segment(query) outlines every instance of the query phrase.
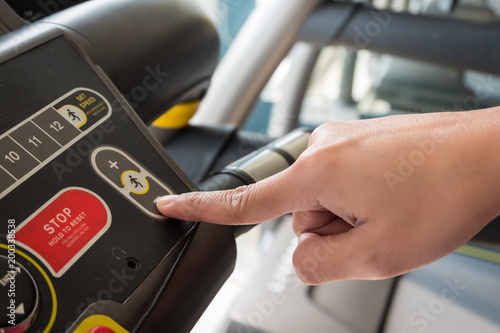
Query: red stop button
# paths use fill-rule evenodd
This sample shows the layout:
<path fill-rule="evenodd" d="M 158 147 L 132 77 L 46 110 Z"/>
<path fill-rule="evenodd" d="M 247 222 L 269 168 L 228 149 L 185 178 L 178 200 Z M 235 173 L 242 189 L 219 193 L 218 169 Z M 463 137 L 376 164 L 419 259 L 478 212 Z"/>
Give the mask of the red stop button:
<path fill-rule="evenodd" d="M 106 232 L 111 223 L 111 214 L 108 206 L 98 195 L 84 188 L 72 187 L 63 190 L 50 199 L 47 203 L 17 227 L 16 234 L 16 240 L 34 254 L 39 259 L 46 264 L 48 268 L 55 277 L 60 277 Z"/>

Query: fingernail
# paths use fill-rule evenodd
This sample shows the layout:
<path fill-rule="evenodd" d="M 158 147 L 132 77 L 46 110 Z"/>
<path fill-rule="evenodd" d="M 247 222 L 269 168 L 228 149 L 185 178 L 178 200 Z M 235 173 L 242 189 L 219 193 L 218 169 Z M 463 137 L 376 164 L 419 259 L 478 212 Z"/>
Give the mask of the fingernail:
<path fill-rule="evenodd" d="M 174 201 L 178 198 L 178 195 L 166 195 L 168 196 L 164 196 L 157 199 L 156 202 L 157 207 L 163 207 L 168 205 Z"/>
<path fill-rule="evenodd" d="M 302 234 L 298 237 L 298 244 L 300 244 L 308 238 L 312 237 L 313 236 L 315 235 L 312 233 L 304 233 Z"/>

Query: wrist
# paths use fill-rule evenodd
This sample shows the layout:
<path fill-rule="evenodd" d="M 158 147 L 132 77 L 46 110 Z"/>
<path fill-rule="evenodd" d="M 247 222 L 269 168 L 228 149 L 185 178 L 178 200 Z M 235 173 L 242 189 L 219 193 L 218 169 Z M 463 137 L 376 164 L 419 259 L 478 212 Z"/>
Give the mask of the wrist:
<path fill-rule="evenodd" d="M 478 196 L 478 201 L 485 206 L 485 211 L 492 219 L 500 214 L 500 196 L 499 192 L 500 186 L 500 107 L 493 108 L 468 112 L 460 112 L 461 123 L 460 130 L 456 132 L 461 138 L 456 142 L 463 146 L 463 151 L 461 164 L 465 167 L 471 180 L 470 185 L 472 190 L 470 195 Z"/>

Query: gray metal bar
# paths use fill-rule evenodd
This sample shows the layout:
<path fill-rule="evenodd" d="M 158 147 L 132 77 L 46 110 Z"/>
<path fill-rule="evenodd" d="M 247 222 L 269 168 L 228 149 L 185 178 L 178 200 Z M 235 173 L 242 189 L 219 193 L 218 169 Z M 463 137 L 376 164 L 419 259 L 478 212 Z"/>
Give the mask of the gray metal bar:
<path fill-rule="evenodd" d="M 270 0 L 258 5 L 246 22 L 218 67 L 213 77 L 211 86 L 195 117 L 191 120 L 192 124 L 214 125 L 224 123 L 231 123 L 241 127 L 264 86 L 280 62 L 294 44 L 296 35 L 302 24 L 322 0 Z"/>
<path fill-rule="evenodd" d="M 290 52 L 290 56 L 292 63 L 290 70 L 286 78 L 283 89 L 281 99 L 275 103 L 271 111 L 270 119 L 267 133 L 272 137 L 279 137 L 285 135 L 297 127 L 299 122 L 299 116 L 302 106 L 302 102 L 306 92 L 311 74 L 318 57 L 320 53 L 321 49 L 312 45 L 304 43 L 297 43 Z"/>
<path fill-rule="evenodd" d="M 357 58 L 357 52 L 352 50 L 347 49 L 345 55 L 342 71 L 341 82 L 340 86 L 339 99 L 343 102 L 349 104 L 354 104 L 355 102 L 352 95 L 355 69 Z"/>

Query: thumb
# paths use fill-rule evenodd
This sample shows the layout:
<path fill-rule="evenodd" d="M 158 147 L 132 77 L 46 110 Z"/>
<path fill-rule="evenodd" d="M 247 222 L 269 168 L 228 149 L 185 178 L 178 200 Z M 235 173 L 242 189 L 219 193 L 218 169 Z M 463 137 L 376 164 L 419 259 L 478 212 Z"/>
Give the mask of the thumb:
<path fill-rule="evenodd" d="M 235 225 L 253 224 L 263 222 L 280 216 L 292 211 L 302 205 L 305 196 L 300 189 L 298 184 L 293 182 L 288 169 L 282 172 L 264 180 L 248 186 L 243 186 L 233 190 L 206 192 L 195 192 L 163 197 L 157 200 L 157 207 L 162 214 L 173 218 L 191 221 L 201 221 L 220 224 Z"/>
<path fill-rule="evenodd" d="M 373 228 L 368 228 L 360 227 L 358 228 L 352 228 L 345 232 L 328 235 L 323 236 L 315 233 L 305 233 L 301 234 L 298 240 L 298 245 L 293 256 L 293 264 L 297 275 L 302 282 L 312 285 L 316 285 L 339 280 L 352 279 L 381 279 L 390 275 L 382 275 L 381 269 L 386 265 L 387 251 L 382 251 L 376 240 L 379 239 L 379 232 Z"/>

